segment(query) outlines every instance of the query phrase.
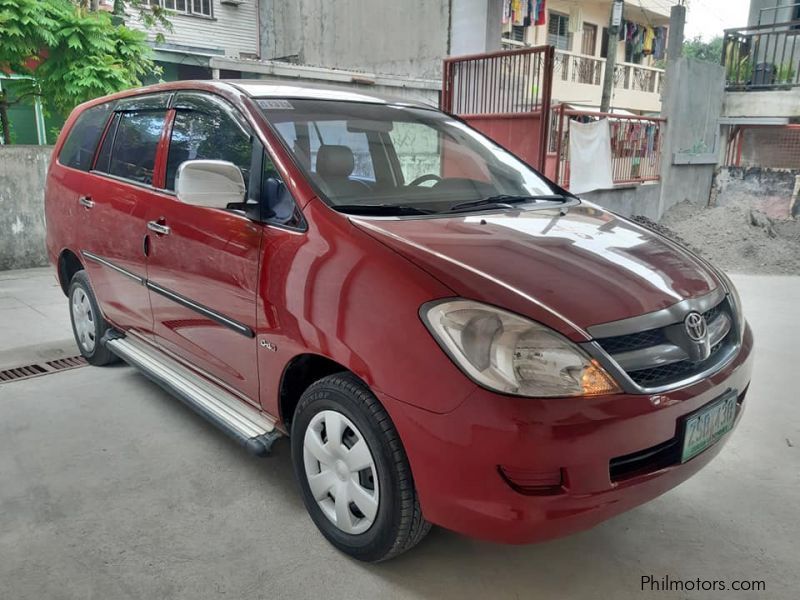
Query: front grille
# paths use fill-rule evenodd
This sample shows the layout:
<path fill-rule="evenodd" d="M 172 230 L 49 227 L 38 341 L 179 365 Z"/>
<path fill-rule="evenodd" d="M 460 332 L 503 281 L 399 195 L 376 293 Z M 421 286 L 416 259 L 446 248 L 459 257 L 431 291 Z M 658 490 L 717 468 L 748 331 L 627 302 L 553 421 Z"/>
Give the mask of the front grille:
<path fill-rule="evenodd" d="M 680 382 L 713 368 L 722 358 L 730 348 L 736 345 L 738 333 L 735 329 L 735 318 L 729 302 L 725 299 L 714 307 L 705 312 L 704 316 L 709 326 L 724 314 L 728 317 L 731 327 L 726 336 L 712 347 L 710 356 L 706 360 L 699 362 L 683 360 L 666 364 L 658 364 L 654 361 L 644 365 L 636 364 L 636 368 L 629 367 L 627 374 L 634 383 L 643 388 L 659 388 Z M 667 345 L 674 345 L 667 334 L 667 330 L 673 330 L 672 336 L 674 340 L 674 329 L 681 326 L 679 321 L 663 328 L 647 330 L 626 335 L 604 338 L 596 340 L 603 350 L 614 357 L 623 353 L 634 353 L 658 346 Z M 648 355 L 643 353 L 642 360 L 649 361 Z"/>
<path fill-rule="evenodd" d="M 602 346 L 609 354 L 614 354 L 647 348 L 667 342 L 662 329 L 653 329 L 628 335 L 606 338 L 600 341 Z"/>
<path fill-rule="evenodd" d="M 691 377 L 708 369 L 716 363 L 719 351 L 724 348 L 727 342 L 734 335 L 733 329 L 723 341 L 712 347 L 710 357 L 704 361 L 697 363 L 682 361 L 657 367 L 629 372 L 630 377 L 638 384 L 643 387 L 657 387 Z"/>

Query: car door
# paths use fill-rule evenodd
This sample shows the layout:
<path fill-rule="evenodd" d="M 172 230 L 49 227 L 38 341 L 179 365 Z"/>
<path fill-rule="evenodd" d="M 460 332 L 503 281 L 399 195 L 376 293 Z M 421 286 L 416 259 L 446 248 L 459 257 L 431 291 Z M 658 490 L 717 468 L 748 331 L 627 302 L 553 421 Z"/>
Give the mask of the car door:
<path fill-rule="evenodd" d="M 154 186 L 158 150 L 166 118 L 169 93 L 122 99 L 116 105 L 103 137 L 92 169 L 86 177 L 86 191 L 81 200 L 84 210 L 80 251 L 101 308 L 108 321 L 123 329 L 137 331 L 151 338 L 153 325 L 149 296 L 144 284 L 147 274 L 144 240 L 147 206 L 158 193 Z"/>
<path fill-rule="evenodd" d="M 255 334 L 256 326 L 256 300 L 263 227 L 244 216 L 240 211 L 183 204 L 173 195 L 159 198 L 149 206 L 146 215 L 149 251 L 147 271 L 156 342 L 169 352 L 190 363 L 256 405 L 259 401 L 259 392 Z M 169 145 L 165 165 L 165 189 L 172 193 L 178 168 L 185 160 L 212 159 L 231 161 L 241 169 L 245 182 L 249 182 L 254 143 L 248 125 L 233 107 L 219 97 L 201 92 L 181 92 L 176 95 L 170 115 Z"/>

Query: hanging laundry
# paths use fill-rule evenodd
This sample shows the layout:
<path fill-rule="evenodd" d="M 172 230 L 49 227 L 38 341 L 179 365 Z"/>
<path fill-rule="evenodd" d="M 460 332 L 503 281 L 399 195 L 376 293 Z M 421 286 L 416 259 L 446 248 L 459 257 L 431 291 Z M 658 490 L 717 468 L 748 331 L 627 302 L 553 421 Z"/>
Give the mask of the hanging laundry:
<path fill-rule="evenodd" d="M 583 31 L 583 14 L 582 7 L 577 4 L 571 6 L 569 14 L 569 32 L 574 34 Z"/>
<path fill-rule="evenodd" d="M 536 26 L 545 25 L 547 22 L 546 0 L 537 0 L 538 10 L 538 17 L 535 23 Z"/>
<path fill-rule="evenodd" d="M 532 0 L 526 0 L 524 10 L 525 14 L 523 20 L 523 26 L 528 28 L 531 24 L 531 16 L 534 9 L 532 5 Z"/>
<path fill-rule="evenodd" d="M 643 46 L 643 52 L 645 55 L 649 55 L 653 54 L 653 46 L 655 39 L 655 30 L 651 27 L 644 27 Z"/>
<path fill-rule="evenodd" d="M 608 118 L 584 124 L 571 120 L 569 130 L 570 182 L 569 188 L 572 193 L 580 194 L 598 189 L 609 189 L 613 187 L 611 144 L 611 135 Z"/>
<path fill-rule="evenodd" d="M 521 26 L 523 24 L 522 3 L 523 0 L 512 0 L 511 4 L 512 16 L 512 20 L 513 24 Z"/>
<path fill-rule="evenodd" d="M 656 37 L 654 45 L 654 50 L 653 54 L 655 59 L 661 60 L 665 57 L 668 37 L 668 27 L 658 27 L 656 30 Z"/>

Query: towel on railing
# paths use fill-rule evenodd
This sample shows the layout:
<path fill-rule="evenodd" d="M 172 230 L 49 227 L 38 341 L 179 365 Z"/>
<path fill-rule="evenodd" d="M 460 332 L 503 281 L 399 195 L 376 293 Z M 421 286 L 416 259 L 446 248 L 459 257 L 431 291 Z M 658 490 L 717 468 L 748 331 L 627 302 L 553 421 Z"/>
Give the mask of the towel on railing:
<path fill-rule="evenodd" d="M 569 142 L 570 178 L 569 189 L 572 193 L 579 194 L 595 190 L 613 188 L 612 163 L 609 119 L 603 119 L 598 121 L 583 123 L 574 120 L 570 122 L 569 135 Z"/>

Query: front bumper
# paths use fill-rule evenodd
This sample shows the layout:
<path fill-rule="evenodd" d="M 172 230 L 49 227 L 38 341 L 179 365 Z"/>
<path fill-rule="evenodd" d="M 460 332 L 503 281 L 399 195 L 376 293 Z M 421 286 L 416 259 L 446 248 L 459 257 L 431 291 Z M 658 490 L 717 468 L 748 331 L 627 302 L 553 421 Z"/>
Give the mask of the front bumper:
<path fill-rule="evenodd" d="M 681 419 L 733 389 L 739 396 L 736 424 L 740 421 L 744 398 L 751 376 L 753 336 L 748 326 L 740 352 L 725 368 L 708 378 L 685 388 L 654 395 L 624 394 L 592 398 L 532 399 L 504 396 L 477 388 L 456 410 L 446 414 L 434 414 L 379 393 L 403 440 L 425 517 L 433 523 L 473 537 L 507 543 L 525 543 L 555 538 L 591 527 L 611 517 L 654 498 L 685 481 L 714 458 L 731 434 L 685 464 L 661 462 L 622 477 L 610 475 L 611 460 L 640 452 L 679 438 Z M 512 473 L 529 473 L 532 479 L 560 472 L 562 484 L 548 494 L 517 491 L 501 473 L 500 466 Z"/>

